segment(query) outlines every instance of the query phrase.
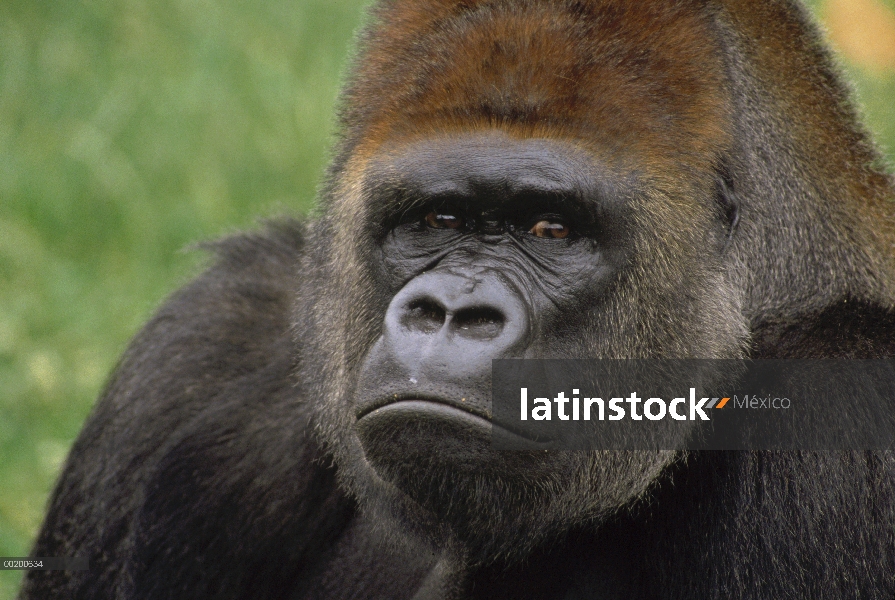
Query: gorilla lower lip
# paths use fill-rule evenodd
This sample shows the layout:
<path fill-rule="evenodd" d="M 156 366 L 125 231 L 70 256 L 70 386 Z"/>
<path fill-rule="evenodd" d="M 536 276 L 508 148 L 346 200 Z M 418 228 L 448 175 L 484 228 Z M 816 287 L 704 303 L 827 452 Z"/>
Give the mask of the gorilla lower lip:
<path fill-rule="evenodd" d="M 358 421 L 372 414 L 381 414 L 385 412 L 400 411 L 417 411 L 423 413 L 443 413 L 447 416 L 456 414 L 456 416 L 480 422 L 483 427 L 491 427 L 491 422 L 486 418 L 473 412 L 456 407 L 451 403 L 422 399 L 417 399 L 401 399 L 384 404 L 363 412 L 358 415 Z"/>
<path fill-rule="evenodd" d="M 376 413 L 385 408 L 406 409 L 415 408 L 426 411 L 428 406 L 451 408 L 458 411 L 470 414 L 490 425 L 491 421 L 490 416 L 468 405 L 459 406 L 457 402 L 439 398 L 410 397 L 400 394 L 396 394 L 362 406 L 357 413 L 357 420 L 361 419 L 372 413 Z M 462 402 L 466 401 L 465 397 Z"/>
<path fill-rule="evenodd" d="M 365 430 L 371 425 L 370 421 L 387 421 L 389 426 L 400 421 L 415 423 L 422 421 L 438 420 L 453 423 L 466 433 L 475 433 L 489 435 L 499 432 L 503 439 L 508 439 L 527 446 L 534 444 L 544 445 L 552 441 L 530 432 L 522 432 L 512 429 L 473 412 L 450 403 L 423 399 L 401 399 L 358 413 L 358 427 Z"/>

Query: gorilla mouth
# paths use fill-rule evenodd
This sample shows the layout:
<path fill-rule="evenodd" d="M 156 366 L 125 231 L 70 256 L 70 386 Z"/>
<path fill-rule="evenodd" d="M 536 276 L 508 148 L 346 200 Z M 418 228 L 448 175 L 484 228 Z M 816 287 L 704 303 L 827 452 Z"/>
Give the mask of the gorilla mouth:
<path fill-rule="evenodd" d="M 442 421 L 468 433 L 489 436 L 499 433 L 505 439 L 526 446 L 546 447 L 552 440 L 548 438 L 501 423 L 494 422 L 491 417 L 482 413 L 471 406 L 459 406 L 455 403 L 440 399 L 418 398 L 396 398 L 392 397 L 382 402 L 375 402 L 357 412 L 357 425 L 362 428 L 372 425 L 371 421 L 399 422 Z"/>

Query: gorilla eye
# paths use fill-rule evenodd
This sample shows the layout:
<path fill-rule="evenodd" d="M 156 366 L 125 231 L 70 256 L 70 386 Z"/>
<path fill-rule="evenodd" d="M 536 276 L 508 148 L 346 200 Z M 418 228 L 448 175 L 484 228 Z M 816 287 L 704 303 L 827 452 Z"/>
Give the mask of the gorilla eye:
<path fill-rule="evenodd" d="M 547 238 L 562 239 L 567 238 L 571 231 L 570 227 L 559 221 L 549 220 L 541 220 L 534 224 L 530 230 L 531 233 L 540 238 Z"/>
<path fill-rule="evenodd" d="M 437 229 L 457 229 L 463 226 L 464 222 L 463 218 L 461 217 L 449 214 L 442 214 L 436 211 L 433 211 L 426 215 L 424 219 L 428 226 Z"/>

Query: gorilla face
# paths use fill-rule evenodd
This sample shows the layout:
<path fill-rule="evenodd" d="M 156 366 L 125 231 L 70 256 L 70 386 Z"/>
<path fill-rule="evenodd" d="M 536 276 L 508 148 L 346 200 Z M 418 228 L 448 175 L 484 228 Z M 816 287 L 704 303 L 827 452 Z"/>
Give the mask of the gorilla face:
<path fill-rule="evenodd" d="M 496 452 L 491 449 L 492 416 L 490 404 L 491 360 L 501 358 L 738 357 L 744 329 L 724 276 L 723 250 L 730 223 L 720 205 L 714 178 L 708 196 L 688 198 L 700 226 L 696 229 L 658 218 L 656 203 L 672 201 L 644 184 L 636 173 L 612 168 L 571 143 L 489 131 L 411 142 L 383 150 L 369 161 L 359 186 L 362 210 L 349 219 L 356 224 L 353 241 L 334 239 L 333 255 L 341 243 L 358 249 L 353 261 L 361 281 L 379 282 L 377 299 L 367 297 L 370 338 L 363 350 L 341 349 L 349 364 L 316 367 L 346 374 L 344 389 L 317 392 L 339 400 L 323 405 L 319 427 L 336 454 L 348 486 L 372 509 L 440 534 L 437 543 L 458 546 L 468 561 L 509 557 L 574 524 L 603 516 L 641 494 L 673 457 L 673 452 Z"/>

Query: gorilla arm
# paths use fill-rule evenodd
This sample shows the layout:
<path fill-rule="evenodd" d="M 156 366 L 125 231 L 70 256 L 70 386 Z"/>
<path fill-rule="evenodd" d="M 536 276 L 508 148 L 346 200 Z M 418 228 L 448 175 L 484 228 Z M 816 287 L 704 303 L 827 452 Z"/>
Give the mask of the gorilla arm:
<path fill-rule="evenodd" d="M 426 564 L 416 557 L 391 555 L 376 544 L 365 522 L 355 515 L 353 504 L 335 485 L 334 467 L 327 463 L 313 436 L 307 405 L 296 393 L 291 376 L 294 359 L 290 329 L 290 311 L 302 244 L 302 227 L 295 222 L 272 225 L 265 234 L 235 237 L 216 244 L 217 264 L 167 302 L 133 342 L 70 455 L 34 551 L 35 556 L 89 556 L 90 571 L 32 572 L 23 589 L 22 598 L 74 597 L 78 598 L 151 597 L 176 589 L 181 597 L 275 597 L 302 589 L 327 597 L 336 589 L 347 598 L 360 589 L 385 597 L 401 594 L 400 585 L 417 586 Z M 346 559 L 362 574 L 354 581 L 344 567 Z"/>

